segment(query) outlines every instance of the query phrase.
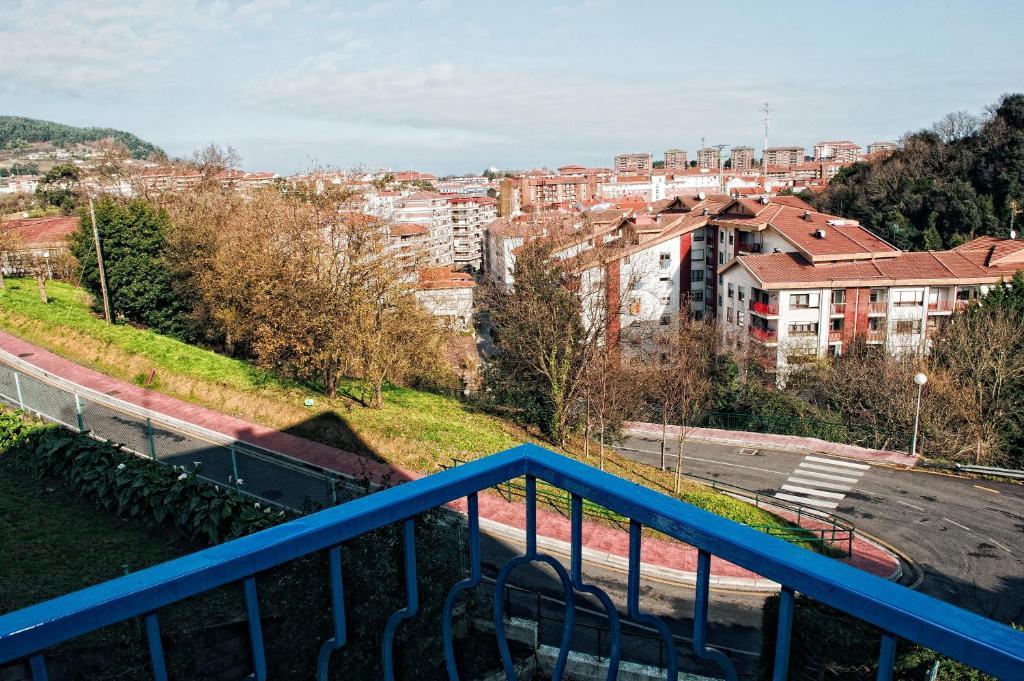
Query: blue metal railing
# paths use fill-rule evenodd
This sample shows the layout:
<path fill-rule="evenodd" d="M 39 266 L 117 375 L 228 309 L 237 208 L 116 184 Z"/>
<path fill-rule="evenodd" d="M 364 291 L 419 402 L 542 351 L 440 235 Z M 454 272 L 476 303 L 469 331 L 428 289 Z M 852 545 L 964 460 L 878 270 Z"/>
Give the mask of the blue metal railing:
<path fill-rule="evenodd" d="M 521 564 L 540 560 L 555 568 L 565 589 L 566 631 L 570 633 L 574 590 L 597 595 L 613 623 L 619 617 L 606 593 L 582 582 L 581 553 L 582 500 L 592 500 L 630 519 L 630 547 L 627 601 L 628 617 L 658 629 L 669 651 L 675 642 L 663 620 L 641 611 L 639 594 L 641 529 L 647 526 L 692 545 L 699 550 L 693 641 L 695 654 L 717 664 L 725 678 L 736 678 L 729 658 L 706 643 L 711 555 L 726 560 L 783 585 L 776 648 L 774 679 L 787 679 L 794 592 L 800 592 L 880 628 L 878 679 L 891 680 L 897 640 L 907 639 L 1003 679 L 1024 678 L 1024 635 L 1010 628 L 803 549 L 533 445 L 524 445 L 386 490 L 290 522 L 0 617 L 0 664 L 27 657 L 35 681 L 47 678 L 43 653 L 49 647 L 103 627 L 136 617 L 143 617 L 155 679 L 166 679 L 158 616 L 159 608 L 239 580 L 245 587 L 254 680 L 266 679 L 266 667 L 257 597 L 257 578 L 262 571 L 315 552 L 328 551 L 334 636 L 323 643 L 317 666 L 323 679 L 332 653 L 344 647 L 346 636 L 340 553 L 343 542 L 389 524 L 403 522 L 407 604 L 388 621 L 381 655 L 387 679 L 393 679 L 391 644 L 397 627 L 417 612 L 418 601 L 413 522 L 417 515 L 465 496 L 468 500 L 471 576 L 454 587 L 445 604 L 442 631 L 449 678 L 459 679 L 453 656 L 451 617 L 457 594 L 480 584 L 478 492 L 514 478 L 527 476 L 527 544 L 525 553 L 504 566 L 495 585 L 495 619 L 502 659 L 508 678 L 515 679 L 504 631 L 501 590 L 510 572 Z M 536 548 L 536 482 L 540 480 L 570 492 L 572 532 L 570 570 Z M 607 678 L 615 679 L 620 651 L 616 643 Z M 558 669 L 565 667 L 570 636 L 563 637 Z M 666 678 L 676 678 L 674 656 L 670 654 Z"/>

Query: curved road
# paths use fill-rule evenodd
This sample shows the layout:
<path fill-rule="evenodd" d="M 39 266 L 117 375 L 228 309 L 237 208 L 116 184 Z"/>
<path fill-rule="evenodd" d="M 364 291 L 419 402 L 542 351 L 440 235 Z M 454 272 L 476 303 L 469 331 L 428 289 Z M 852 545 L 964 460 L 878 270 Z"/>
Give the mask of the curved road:
<path fill-rule="evenodd" d="M 717 443 L 685 441 L 683 457 L 683 472 L 729 483 L 768 495 L 783 494 L 817 500 L 828 510 L 851 519 L 861 529 L 897 547 L 915 561 L 924 575 L 918 590 L 1003 623 L 1024 623 L 1024 485 L 963 478 L 922 471 L 852 464 L 836 458 L 773 450 L 750 451 Z M 643 435 L 626 437 L 617 451 L 631 458 L 658 466 L 661 440 Z M 674 453 L 677 441 L 670 441 L 668 451 Z"/>

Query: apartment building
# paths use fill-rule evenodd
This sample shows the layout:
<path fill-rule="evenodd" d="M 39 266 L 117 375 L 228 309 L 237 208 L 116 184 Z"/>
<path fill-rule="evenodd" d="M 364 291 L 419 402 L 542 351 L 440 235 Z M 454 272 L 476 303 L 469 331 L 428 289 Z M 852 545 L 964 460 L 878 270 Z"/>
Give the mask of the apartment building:
<path fill-rule="evenodd" d="M 664 161 L 663 166 L 665 170 L 687 169 L 689 167 L 688 156 L 688 152 L 683 149 L 670 149 L 664 152 Z"/>
<path fill-rule="evenodd" d="M 805 159 L 805 151 L 803 147 L 795 146 L 781 146 L 779 147 L 770 147 L 765 150 L 765 164 L 769 167 L 786 167 L 804 163 Z"/>
<path fill-rule="evenodd" d="M 635 153 L 626 153 L 615 156 L 613 168 L 615 172 L 622 173 L 649 173 L 652 168 L 652 155 L 648 152 L 639 152 Z"/>
<path fill-rule="evenodd" d="M 860 146 L 848 140 L 846 141 L 832 141 L 820 142 L 814 145 L 814 160 L 818 161 L 827 160 L 839 162 L 855 162 L 862 154 L 862 150 Z"/>
<path fill-rule="evenodd" d="M 498 215 L 502 217 L 512 217 L 521 213 L 522 205 L 522 192 L 518 181 L 510 178 L 504 178 L 499 182 L 498 193 Z"/>
<path fill-rule="evenodd" d="M 397 199 L 392 218 L 396 225 L 415 225 L 427 229 L 428 237 L 423 255 L 424 265 L 439 267 L 445 267 L 454 265 L 454 228 L 452 218 L 452 209 L 447 196 L 430 191 L 417 191 Z"/>
<path fill-rule="evenodd" d="M 534 207 L 546 207 L 567 204 L 571 205 L 592 201 L 598 196 L 598 181 L 595 175 L 560 175 L 558 176 L 524 177 L 518 179 L 519 193 L 520 202 L 523 210 L 528 210 Z"/>
<path fill-rule="evenodd" d="M 722 166 L 722 154 L 721 149 L 714 147 L 704 147 L 697 150 L 697 165 L 699 168 L 712 169 L 720 169 Z"/>
<path fill-rule="evenodd" d="M 890 153 L 894 151 L 899 147 L 895 142 L 882 141 L 880 142 L 875 142 L 868 144 L 867 151 L 868 155 L 882 153 Z"/>
<path fill-rule="evenodd" d="M 735 172 L 749 171 L 753 169 L 754 165 L 754 151 L 753 147 L 747 146 L 737 146 L 730 149 L 730 169 Z"/>
<path fill-rule="evenodd" d="M 714 219 L 719 249 L 717 311 L 726 341 L 758 350 L 768 368 L 783 376 L 791 368 L 829 354 L 840 354 L 855 338 L 883 348 L 894 355 L 929 352 L 932 335 L 945 324 L 953 311 L 984 294 L 988 289 L 1024 268 L 1024 241 L 983 237 L 946 252 L 902 252 L 853 221 L 813 211 L 796 197 L 781 197 L 763 202 L 737 201 L 723 209 Z"/>
<path fill-rule="evenodd" d="M 453 262 L 457 269 L 468 267 L 474 270 L 480 270 L 483 262 L 483 243 L 485 227 L 497 218 L 497 200 L 487 197 L 467 196 L 449 197 L 453 227 Z"/>
<path fill-rule="evenodd" d="M 414 292 L 417 302 L 420 306 L 434 316 L 439 318 L 447 328 L 457 331 L 469 331 L 472 327 L 475 282 L 471 274 L 455 271 L 450 268 L 439 267 L 422 269 L 417 272 Z"/>

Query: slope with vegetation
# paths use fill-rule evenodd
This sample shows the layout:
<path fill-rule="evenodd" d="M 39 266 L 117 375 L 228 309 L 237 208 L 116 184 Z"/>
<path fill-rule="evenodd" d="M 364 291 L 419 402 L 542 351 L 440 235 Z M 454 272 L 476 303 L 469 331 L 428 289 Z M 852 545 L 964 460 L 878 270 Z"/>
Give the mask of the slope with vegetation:
<path fill-rule="evenodd" d="M 820 211 L 853 217 L 900 248 L 914 250 L 951 248 L 980 235 L 1007 235 L 1011 221 L 1020 224 L 1024 193 L 1024 93 L 1005 96 L 988 110 L 985 117 L 977 117 L 963 111 L 947 115 L 930 129 L 907 135 L 894 153 L 878 161 L 857 163 L 840 171 L 814 203 Z"/>
<path fill-rule="evenodd" d="M 131 133 L 111 128 L 91 127 L 79 127 L 43 120 L 17 116 L 0 116 L 0 149 L 15 149 L 32 144 L 49 143 L 59 147 L 68 147 L 78 144 L 86 144 L 109 139 L 123 144 L 134 158 L 143 159 L 153 155 L 163 156 L 164 152 L 159 148 Z"/>

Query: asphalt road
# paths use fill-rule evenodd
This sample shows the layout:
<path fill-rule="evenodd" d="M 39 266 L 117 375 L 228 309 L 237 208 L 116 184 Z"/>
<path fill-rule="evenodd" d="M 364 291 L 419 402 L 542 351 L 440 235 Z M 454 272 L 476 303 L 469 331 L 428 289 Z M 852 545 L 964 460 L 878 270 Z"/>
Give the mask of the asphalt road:
<path fill-rule="evenodd" d="M 853 467 L 838 458 L 760 449 L 754 456 L 728 445 L 690 441 L 684 443 L 683 470 L 687 473 L 715 479 L 769 495 L 780 493 L 835 505 L 823 509 L 848 518 L 859 528 L 899 548 L 917 564 L 923 573 L 919 591 L 1004 623 L 1024 623 L 1024 485 L 968 479 L 927 472 L 879 466 Z M 654 436 L 626 438 L 619 453 L 657 466 L 660 462 L 660 441 Z M 668 451 L 674 453 L 677 441 L 670 441 Z"/>

